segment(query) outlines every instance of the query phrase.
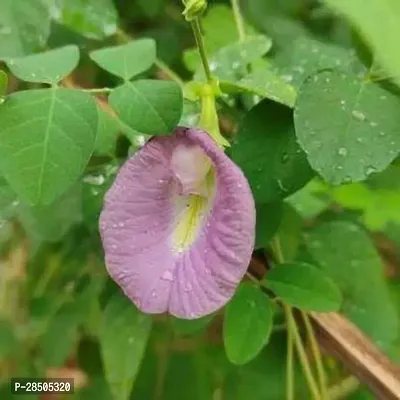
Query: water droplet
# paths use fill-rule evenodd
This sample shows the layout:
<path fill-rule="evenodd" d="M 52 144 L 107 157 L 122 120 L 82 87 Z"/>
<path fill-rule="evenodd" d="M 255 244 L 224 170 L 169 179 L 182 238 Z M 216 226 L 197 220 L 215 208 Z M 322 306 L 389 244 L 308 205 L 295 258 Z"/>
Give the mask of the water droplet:
<path fill-rule="evenodd" d="M 367 167 L 365 172 L 367 176 L 371 175 L 372 173 L 376 172 L 376 168 L 372 166 L 367 166 Z"/>
<path fill-rule="evenodd" d="M 104 184 L 105 180 L 105 176 L 101 174 L 97 175 L 88 175 L 83 178 L 83 180 L 86 184 L 87 183 L 100 186 L 100 185 Z"/>
<path fill-rule="evenodd" d="M 4 25 L 0 25 L 0 35 L 7 35 L 11 34 L 12 30 L 11 31 L 11 27 Z"/>
<path fill-rule="evenodd" d="M 234 61 L 232 65 L 233 69 L 238 69 L 240 67 L 240 63 L 238 61 Z"/>
<path fill-rule="evenodd" d="M 170 270 L 166 270 L 162 275 L 161 277 L 163 280 L 172 281 L 173 281 L 174 277 L 171 271 Z"/>
<path fill-rule="evenodd" d="M 356 137 L 356 141 L 359 143 L 362 143 L 363 142 L 363 138 L 359 137 L 357 139 Z"/>
<path fill-rule="evenodd" d="M 345 100 L 341 100 L 340 102 L 342 107 L 344 107 L 346 103 L 346 101 Z"/>
<path fill-rule="evenodd" d="M 343 166 L 339 165 L 337 166 L 337 170 L 341 171 L 343 168 Z"/>
<path fill-rule="evenodd" d="M 115 244 L 111 245 L 111 248 L 115 250 L 116 248 L 117 250 L 117 246 L 118 245 Z"/>
<path fill-rule="evenodd" d="M 157 294 L 156 290 L 152 290 L 151 295 L 151 297 L 155 298 L 157 295 Z"/>
<path fill-rule="evenodd" d="M 237 184 L 238 189 L 239 188 L 242 188 L 242 184 Z"/>
<path fill-rule="evenodd" d="M 378 125 L 376 122 L 372 121 L 370 123 L 371 128 L 372 127 L 377 127 Z"/>
<path fill-rule="evenodd" d="M 385 95 L 381 95 L 380 98 L 382 100 L 386 100 L 387 96 Z"/>
<path fill-rule="evenodd" d="M 282 79 L 288 83 L 291 83 L 293 80 L 293 75 L 287 74 L 285 75 L 284 76 L 283 74 Z"/>
<path fill-rule="evenodd" d="M 345 157 L 348 153 L 347 149 L 343 147 L 341 147 L 340 149 L 339 147 L 338 154 L 341 156 Z"/>
<path fill-rule="evenodd" d="M 120 227 L 124 227 L 125 225 L 125 223 L 123 222 L 121 222 L 117 225 Z"/>
<path fill-rule="evenodd" d="M 189 283 L 187 283 L 184 288 L 185 293 L 186 292 L 188 292 L 192 291 L 193 288 L 191 284 Z"/>
<path fill-rule="evenodd" d="M 352 113 L 353 116 L 357 119 L 361 121 L 363 121 L 367 118 L 365 116 L 362 112 L 355 110 L 353 110 Z"/>
<path fill-rule="evenodd" d="M 211 61 L 209 65 L 211 71 L 215 71 L 217 68 L 217 63 L 213 61 Z"/>
<path fill-rule="evenodd" d="M 385 132 L 381 131 L 380 133 L 379 131 L 379 136 L 383 137 L 387 134 Z"/>
<path fill-rule="evenodd" d="M 289 160 L 289 154 L 287 153 L 283 153 L 282 158 L 282 162 L 285 163 Z"/>

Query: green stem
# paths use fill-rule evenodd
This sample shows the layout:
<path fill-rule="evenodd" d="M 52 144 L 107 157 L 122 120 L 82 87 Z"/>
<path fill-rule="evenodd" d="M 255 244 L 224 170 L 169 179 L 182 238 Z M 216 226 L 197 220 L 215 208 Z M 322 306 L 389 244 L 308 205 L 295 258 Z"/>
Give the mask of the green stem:
<path fill-rule="evenodd" d="M 295 389 L 294 386 L 294 376 L 293 355 L 294 339 L 293 334 L 293 330 L 288 328 L 289 326 L 287 324 L 287 349 L 286 372 L 286 396 L 287 400 L 294 400 Z"/>
<path fill-rule="evenodd" d="M 305 325 L 307 335 L 309 339 L 310 344 L 312 353 L 316 363 L 317 373 L 318 378 L 321 392 L 321 398 L 324 400 L 328 400 L 327 385 L 327 379 L 326 374 L 323 363 L 319 346 L 316 339 L 312 325 L 308 316 L 305 312 L 301 311 L 301 315 Z"/>
<path fill-rule="evenodd" d="M 358 388 L 360 384 L 358 380 L 358 379 L 353 376 L 349 376 L 339 383 L 329 388 L 328 392 L 329 398 L 331 400 L 337 400 L 345 398 L 353 392 Z"/>
<path fill-rule="evenodd" d="M 284 258 L 281 245 L 280 240 L 278 235 L 276 235 L 273 240 L 272 242 L 272 246 L 276 259 L 278 262 L 279 263 L 284 263 Z"/>
<path fill-rule="evenodd" d="M 314 378 L 310 364 L 305 350 L 302 341 L 297 325 L 292 314 L 291 306 L 290 308 L 287 304 L 283 304 L 284 309 L 288 327 L 288 330 L 292 331 L 294 343 L 301 365 L 303 369 L 306 380 L 309 388 L 314 400 L 320 400 L 321 398 L 319 391 L 318 386 Z"/>
<path fill-rule="evenodd" d="M 232 8 L 237 28 L 239 36 L 239 39 L 242 43 L 244 41 L 246 36 L 244 19 L 243 19 L 240 8 L 239 1 L 240 0 L 231 0 Z"/>
<path fill-rule="evenodd" d="M 210 67 L 208 61 L 207 54 L 202 34 L 200 25 L 199 18 L 195 18 L 191 23 L 192 28 L 201 59 L 203 66 L 206 78 L 208 82 L 208 83 L 212 84 L 213 81 Z"/>
<path fill-rule="evenodd" d="M 182 88 L 184 88 L 185 84 L 183 80 L 164 62 L 160 59 L 156 57 L 155 64 L 156 66 L 166 74 L 169 78 L 177 83 Z"/>

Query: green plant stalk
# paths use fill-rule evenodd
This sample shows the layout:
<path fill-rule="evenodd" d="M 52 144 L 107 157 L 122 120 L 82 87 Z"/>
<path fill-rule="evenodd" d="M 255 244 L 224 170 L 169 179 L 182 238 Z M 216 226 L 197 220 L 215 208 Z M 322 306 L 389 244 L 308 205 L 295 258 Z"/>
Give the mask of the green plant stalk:
<path fill-rule="evenodd" d="M 310 391 L 314 399 L 318 400 L 322 399 L 310 365 L 299 331 L 293 316 L 291 307 L 282 302 L 282 305 L 287 323 L 288 336 L 292 336 L 292 340 L 296 349 Z M 272 241 L 272 249 L 278 263 L 284 263 L 284 258 L 279 237 L 277 234 Z M 287 388 L 291 390 L 291 382 L 288 381 L 292 378 L 287 377 Z M 289 372 L 289 366 L 287 364 L 287 371 Z M 292 395 L 287 392 L 287 396 Z"/>
<path fill-rule="evenodd" d="M 313 356 L 316 363 L 317 373 L 321 394 L 321 398 L 324 400 L 328 400 L 327 385 L 327 379 L 326 375 L 319 346 L 316 339 L 313 328 L 310 321 L 309 316 L 305 312 L 301 311 L 301 315 L 306 329 L 307 336 L 308 336 Z"/>
<path fill-rule="evenodd" d="M 294 400 L 295 389 L 294 382 L 294 369 L 293 360 L 294 356 L 293 351 L 294 344 L 293 331 L 292 329 L 287 329 L 287 348 L 286 371 L 286 400 Z M 286 327 L 288 328 L 288 324 Z"/>
<path fill-rule="evenodd" d="M 329 388 L 328 393 L 329 399 L 332 400 L 336 400 L 343 399 L 345 398 L 356 390 L 360 385 L 360 383 L 357 378 L 353 376 L 349 376 L 337 384 Z"/>
<path fill-rule="evenodd" d="M 288 326 L 288 330 L 292 330 L 294 344 L 296 348 L 297 353 L 304 372 L 305 377 L 309 388 L 314 400 L 320 400 L 321 396 L 319 391 L 318 386 L 314 378 L 310 364 L 305 350 L 303 344 L 300 334 L 292 313 L 291 307 L 283 303 L 283 306 Z"/>
<path fill-rule="evenodd" d="M 240 42 L 244 41 L 246 36 L 244 19 L 241 13 L 240 7 L 239 0 L 231 0 L 231 3 L 235 21 L 237 28 Z"/>
<path fill-rule="evenodd" d="M 191 21 L 191 25 L 194 35 L 196 42 L 197 47 L 200 55 L 203 67 L 207 81 L 210 84 L 214 83 L 213 82 L 211 71 L 208 61 L 207 54 L 202 34 L 199 19 L 198 17 Z"/>

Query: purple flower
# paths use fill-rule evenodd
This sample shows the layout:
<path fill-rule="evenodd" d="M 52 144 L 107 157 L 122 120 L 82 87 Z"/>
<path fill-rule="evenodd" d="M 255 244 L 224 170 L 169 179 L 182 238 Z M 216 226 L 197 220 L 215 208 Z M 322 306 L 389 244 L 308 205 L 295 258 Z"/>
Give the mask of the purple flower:
<path fill-rule="evenodd" d="M 100 228 L 108 272 L 140 310 L 147 313 L 159 313 L 168 312 L 176 317 L 189 319 L 201 317 L 220 308 L 232 297 L 237 286 L 246 272 L 254 244 L 255 226 L 255 209 L 252 194 L 247 181 L 240 169 L 231 161 L 208 134 L 198 129 L 178 128 L 172 136 L 154 138 L 125 163 L 105 198 L 104 208 L 100 218 Z"/>

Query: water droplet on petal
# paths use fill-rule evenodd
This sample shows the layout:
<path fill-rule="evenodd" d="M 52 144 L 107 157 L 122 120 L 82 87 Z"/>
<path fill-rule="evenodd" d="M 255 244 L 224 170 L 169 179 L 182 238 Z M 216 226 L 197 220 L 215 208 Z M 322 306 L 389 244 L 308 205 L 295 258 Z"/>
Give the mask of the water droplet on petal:
<path fill-rule="evenodd" d="M 171 271 L 167 270 L 162 274 L 161 278 L 164 280 L 169 281 L 173 281 L 174 279 L 174 277 Z"/>
<path fill-rule="evenodd" d="M 192 291 L 193 288 L 191 284 L 189 283 L 187 283 L 184 288 L 185 293 L 186 292 L 188 292 Z"/>

